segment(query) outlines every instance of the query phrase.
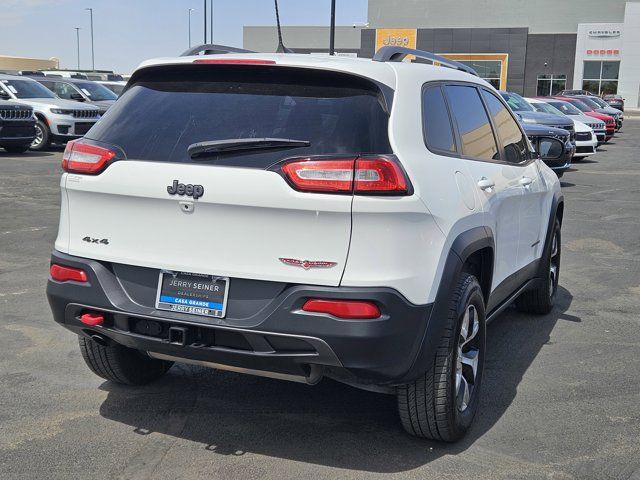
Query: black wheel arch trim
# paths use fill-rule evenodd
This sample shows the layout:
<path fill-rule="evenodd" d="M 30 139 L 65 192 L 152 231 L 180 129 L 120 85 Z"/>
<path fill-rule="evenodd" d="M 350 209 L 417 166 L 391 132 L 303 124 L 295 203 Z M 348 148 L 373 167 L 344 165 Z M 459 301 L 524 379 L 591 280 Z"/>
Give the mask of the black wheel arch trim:
<path fill-rule="evenodd" d="M 397 384 L 411 383 L 424 373 L 433 362 L 448 314 L 451 293 L 463 269 L 465 262 L 472 254 L 486 248 L 490 248 L 495 252 L 495 243 L 493 233 L 485 227 L 475 227 L 460 234 L 454 241 L 447 255 L 433 307 L 430 313 L 421 346 L 415 359 L 410 369 Z M 493 262 L 490 269 L 493 274 Z"/>
<path fill-rule="evenodd" d="M 564 210 L 564 197 L 560 191 L 558 191 L 553 195 L 545 238 L 544 249 L 541 258 L 544 258 L 551 246 L 551 239 L 553 234 L 555 221 L 557 217 L 561 225 L 562 225 Z M 539 268 L 537 276 L 541 278 L 547 275 L 545 268 L 544 262 L 540 262 Z"/>
<path fill-rule="evenodd" d="M 434 303 L 428 319 L 428 322 L 419 352 L 411 368 L 397 384 L 408 383 L 415 380 L 426 371 L 429 366 L 433 363 L 438 343 L 445 325 L 449 307 L 450 294 L 464 266 L 466 260 L 474 253 L 485 248 L 490 247 L 495 253 L 495 244 L 493 232 L 485 227 L 476 227 L 460 234 L 454 241 L 447 257 Z M 558 217 L 561 224 L 564 211 L 564 197 L 558 190 L 553 196 L 545 239 L 544 257 L 550 247 L 555 219 Z M 536 276 L 541 278 L 542 262 L 534 262 L 531 267 L 535 266 Z M 486 314 L 488 318 L 492 314 L 487 307 Z M 492 299 L 488 298 L 486 303 L 489 308 Z M 492 263 L 491 274 L 493 274 L 493 261 Z M 520 287 L 526 288 L 524 283 Z M 527 286 L 533 282 L 529 281 Z"/>

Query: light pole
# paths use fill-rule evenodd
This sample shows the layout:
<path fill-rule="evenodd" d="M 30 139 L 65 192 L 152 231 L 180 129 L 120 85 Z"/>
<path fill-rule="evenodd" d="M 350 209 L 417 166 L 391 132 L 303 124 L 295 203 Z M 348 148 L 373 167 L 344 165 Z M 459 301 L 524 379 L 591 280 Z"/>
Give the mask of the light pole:
<path fill-rule="evenodd" d="M 207 44 L 207 6 L 208 0 L 204 0 L 204 16 L 203 14 L 204 22 L 204 44 Z"/>
<path fill-rule="evenodd" d="M 211 0 L 210 13 L 210 28 L 211 40 L 211 44 L 214 44 L 214 0 Z"/>
<path fill-rule="evenodd" d="M 335 0 L 331 0 L 331 5 L 330 28 L 330 36 L 329 55 L 335 55 L 335 16 L 336 2 Z"/>
<path fill-rule="evenodd" d="M 78 27 L 73 27 L 76 29 L 77 45 L 77 67 L 79 71 L 80 69 L 80 48 L 79 41 L 80 43 L 79 36 L 79 30 L 82 28 Z"/>
<path fill-rule="evenodd" d="M 93 9 L 91 8 L 85 8 L 86 11 L 87 9 L 90 13 L 91 36 L 91 42 L 92 62 L 92 70 L 96 71 L 95 70 L 94 49 L 94 41 L 93 20 Z"/>
<path fill-rule="evenodd" d="M 188 37 L 189 49 L 191 46 L 191 12 L 195 10 L 193 8 L 189 8 L 188 11 Z"/>

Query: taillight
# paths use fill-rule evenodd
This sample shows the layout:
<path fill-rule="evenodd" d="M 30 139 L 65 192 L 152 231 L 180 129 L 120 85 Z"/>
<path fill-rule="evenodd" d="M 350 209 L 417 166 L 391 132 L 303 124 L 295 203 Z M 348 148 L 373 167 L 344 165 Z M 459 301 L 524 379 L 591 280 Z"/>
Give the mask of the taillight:
<path fill-rule="evenodd" d="M 60 282 L 73 281 L 82 283 L 86 283 L 88 280 L 87 274 L 84 270 L 72 267 L 64 266 L 56 264 L 52 264 L 50 267 L 50 275 L 53 280 Z"/>
<path fill-rule="evenodd" d="M 355 158 L 349 159 L 328 159 L 320 160 L 304 159 L 292 161 L 283 165 L 282 170 L 295 188 L 302 191 L 315 192 L 351 193 L 353 188 L 353 174 Z"/>
<path fill-rule="evenodd" d="M 294 188 L 301 191 L 327 193 L 344 193 L 405 195 L 409 191 L 407 179 L 401 167 L 393 159 L 381 157 L 332 158 L 321 158 L 311 157 L 288 161 L 280 167 Z"/>
<path fill-rule="evenodd" d="M 396 162 L 383 158 L 359 158 L 356 162 L 356 170 L 355 193 L 407 193 L 407 182 L 404 173 Z"/>
<path fill-rule="evenodd" d="M 101 172 L 112 158 L 116 156 L 116 152 L 106 148 L 86 143 L 79 139 L 67 143 L 63 156 L 62 165 L 63 170 L 71 173 L 92 174 L 97 174 Z"/>
<path fill-rule="evenodd" d="M 308 299 L 303 306 L 303 311 L 317 313 L 326 313 L 342 319 L 372 319 L 379 318 L 381 313 L 378 307 L 375 303 L 369 301 L 349 300 Z"/>

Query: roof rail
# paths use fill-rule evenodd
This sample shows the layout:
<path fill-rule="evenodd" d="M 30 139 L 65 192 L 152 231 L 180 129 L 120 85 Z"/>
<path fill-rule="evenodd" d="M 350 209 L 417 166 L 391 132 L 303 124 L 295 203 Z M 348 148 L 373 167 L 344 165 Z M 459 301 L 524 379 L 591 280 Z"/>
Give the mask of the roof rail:
<path fill-rule="evenodd" d="M 431 61 L 433 63 L 438 63 L 447 67 L 463 71 L 472 75 L 479 76 L 474 69 L 463 64 L 432 53 L 430 52 L 403 47 L 393 46 L 384 46 L 377 51 L 373 57 L 373 61 L 385 62 L 389 61 L 394 62 L 401 61 L 408 55 L 413 55 L 418 58 Z"/>
<path fill-rule="evenodd" d="M 180 56 L 188 56 L 197 55 L 201 53 L 205 55 L 219 54 L 234 53 L 257 53 L 253 51 L 240 48 L 223 45 L 211 44 L 201 44 L 203 45 L 198 45 L 191 48 L 182 53 Z"/>

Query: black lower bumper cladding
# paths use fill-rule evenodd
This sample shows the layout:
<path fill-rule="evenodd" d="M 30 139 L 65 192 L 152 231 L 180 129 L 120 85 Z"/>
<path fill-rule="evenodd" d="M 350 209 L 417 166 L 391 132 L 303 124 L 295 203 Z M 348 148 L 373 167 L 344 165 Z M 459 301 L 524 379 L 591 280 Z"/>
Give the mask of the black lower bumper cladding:
<path fill-rule="evenodd" d="M 238 370 L 281 374 L 281 378 L 302 379 L 312 384 L 324 374 L 350 383 L 366 385 L 392 385 L 401 383 L 412 367 L 423 343 L 432 305 L 414 305 L 392 288 L 321 287 L 231 278 L 226 318 L 222 319 L 199 316 L 155 309 L 155 299 L 159 270 L 97 261 L 68 255 L 54 251 L 51 262 L 84 270 L 89 278 L 87 283 L 48 281 L 47 294 L 55 321 L 77 334 L 93 336 L 104 343 L 114 342 L 164 358 L 169 357 L 230 367 Z M 382 315 L 374 320 L 342 320 L 329 315 L 306 312 L 301 308 L 308 298 L 366 300 L 376 302 Z M 105 316 L 103 325 L 89 327 L 79 320 L 83 314 L 96 312 Z"/>

